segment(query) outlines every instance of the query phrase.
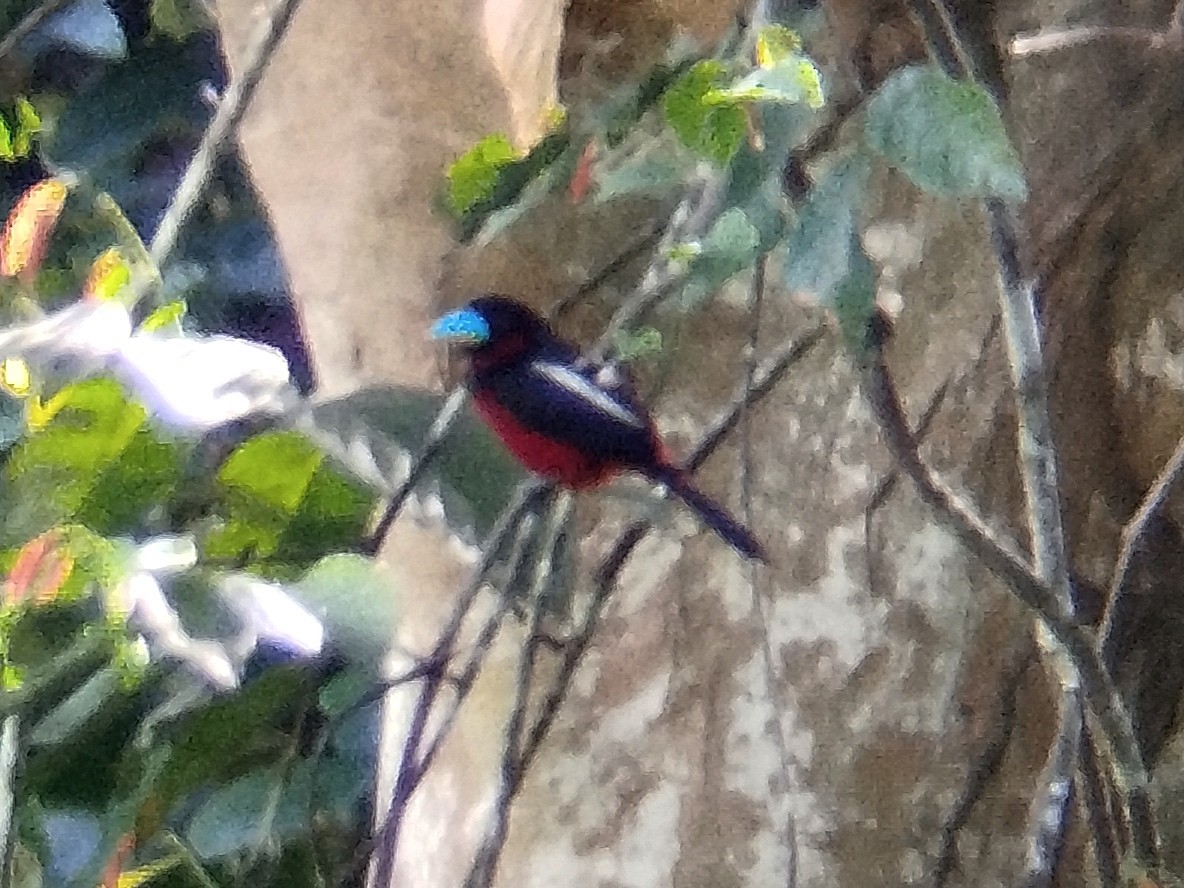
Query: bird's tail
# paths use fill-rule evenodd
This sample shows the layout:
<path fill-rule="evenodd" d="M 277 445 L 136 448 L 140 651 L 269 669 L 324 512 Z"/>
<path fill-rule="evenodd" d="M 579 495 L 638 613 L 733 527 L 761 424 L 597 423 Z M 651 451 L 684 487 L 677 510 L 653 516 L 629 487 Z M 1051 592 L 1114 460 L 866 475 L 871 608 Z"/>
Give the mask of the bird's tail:
<path fill-rule="evenodd" d="M 696 488 L 686 473 L 674 465 L 662 465 L 646 472 L 650 479 L 667 487 L 684 501 L 700 518 L 705 524 L 741 554 L 746 557 L 768 563 L 768 559 L 761 545 L 752 533 L 709 496 Z"/>

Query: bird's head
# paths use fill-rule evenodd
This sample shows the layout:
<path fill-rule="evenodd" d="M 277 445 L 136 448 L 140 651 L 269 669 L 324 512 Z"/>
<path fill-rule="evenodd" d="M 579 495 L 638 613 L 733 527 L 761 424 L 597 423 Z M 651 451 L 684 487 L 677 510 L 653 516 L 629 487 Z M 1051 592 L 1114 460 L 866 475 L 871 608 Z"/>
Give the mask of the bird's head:
<path fill-rule="evenodd" d="M 501 295 L 485 295 L 471 301 L 464 306 L 439 318 L 431 327 L 432 338 L 460 346 L 472 355 L 490 355 L 524 350 L 547 340 L 553 335 L 545 320 L 531 308 L 516 300 Z"/>

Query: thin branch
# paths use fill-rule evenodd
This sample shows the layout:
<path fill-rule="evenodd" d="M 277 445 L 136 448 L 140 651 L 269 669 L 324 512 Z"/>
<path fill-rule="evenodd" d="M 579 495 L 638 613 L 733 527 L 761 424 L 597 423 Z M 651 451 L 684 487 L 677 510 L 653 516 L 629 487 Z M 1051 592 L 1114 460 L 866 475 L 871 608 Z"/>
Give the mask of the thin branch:
<path fill-rule="evenodd" d="M 1016 697 L 1021 679 L 1034 659 L 1034 653 L 1030 652 L 1017 658 L 1015 664 L 1004 677 L 1000 696 L 998 718 L 991 721 L 994 731 L 977 754 L 958 799 L 941 828 L 942 843 L 933 870 L 933 888 L 946 888 L 957 862 L 957 839 L 976 807 L 983 798 L 992 780 L 996 778 L 1003 763 L 1017 720 Z"/>
<path fill-rule="evenodd" d="M 681 241 L 702 239 L 723 212 L 727 187 L 727 177 L 712 168 L 705 167 L 701 173 L 699 189 L 695 189 L 676 207 L 655 256 L 637 291 L 616 310 L 595 345 L 584 356 L 589 363 L 599 363 L 609 354 L 619 333 L 631 327 L 662 301 L 673 294 L 682 283 L 686 275 L 685 265 L 668 259 L 671 248 Z"/>
<path fill-rule="evenodd" d="M 1003 580 L 1015 596 L 1034 611 L 1054 638 L 1061 644 L 1079 671 L 1083 690 L 1115 758 L 1116 777 L 1135 837 L 1135 852 L 1143 864 L 1159 860 L 1150 810 L 1149 781 L 1124 700 L 1097 654 L 1092 636 L 1064 608 L 1053 590 L 1035 574 L 1015 545 L 997 535 L 973 508 L 941 482 L 922 459 L 907 424 L 901 400 L 881 349 L 877 347 L 868 370 L 866 393 L 891 453 L 913 482 L 922 500 L 936 512 L 939 518 L 985 566 Z"/>
<path fill-rule="evenodd" d="M 16 841 L 15 827 L 17 782 L 20 765 L 20 715 L 11 715 L 0 720 L 0 888 L 10 888 Z"/>
<path fill-rule="evenodd" d="M 762 574 L 757 562 L 749 560 L 746 569 L 751 598 L 750 614 L 759 629 L 765 693 L 776 722 L 774 737 L 783 784 L 782 793 L 788 799 L 792 787 L 793 761 L 785 734 L 784 708 L 778 690 L 777 671 L 773 652 L 768 618 L 765 612 L 759 580 Z M 758 350 L 765 297 L 768 259 L 766 255 L 759 257 L 751 274 L 747 301 L 750 320 L 749 338 L 745 348 L 744 384 L 746 393 L 754 388 L 759 370 Z M 754 526 L 755 516 L 754 499 L 755 455 L 751 431 L 751 411 L 745 410 L 741 415 L 740 440 L 741 476 L 741 512 L 748 527 Z M 787 805 L 785 846 L 787 856 L 785 888 L 794 888 L 798 880 L 798 854 L 796 821 L 791 808 Z M 763 16 L 767 14 L 762 3 L 757 8 Z"/>
<path fill-rule="evenodd" d="M 233 80 L 219 101 L 217 109 L 153 237 L 149 252 L 156 267 L 162 267 L 176 246 L 181 233 L 209 182 L 215 164 L 227 141 L 235 131 L 248 108 L 267 66 L 279 45 L 302 0 L 276 0 L 275 5 L 269 10 L 245 54 L 240 75 Z"/>
<path fill-rule="evenodd" d="M 25 38 L 50 16 L 74 0 L 47 0 L 35 7 L 0 40 L 0 61 L 8 56 L 21 40 Z"/>
<path fill-rule="evenodd" d="M 362 553 L 371 556 L 377 555 L 383 544 L 389 531 L 409 497 L 442 449 L 445 442 L 459 420 L 463 409 L 468 402 L 469 392 L 462 386 L 457 386 L 450 393 L 433 420 L 419 454 L 413 459 L 407 475 L 391 495 L 390 500 L 374 530 L 360 548 Z"/>
<path fill-rule="evenodd" d="M 670 220 L 668 216 L 664 221 L 636 240 L 594 274 L 579 284 L 576 289 L 558 301 L 552 309 L 552 316 L 558 318 L 566 314 L 569 309 L 597 291 L 613 277 L 627 268 L 632 263 L 647 253 L 652 252 L 661 242 L 669 226 Z"/>
<path fill-rule="evenodd" d="M 364 865 L 376 848 L 372 885 L 385 886 L 391 884 L 399 837 L 407 807 L 423 776 L 421 766 L 420 745 L 426 732 L 431 711 L 441 686 L 442 670 L 427 677 L 416 703 L 405 740 L 390 800 L 384 812 L 382 824 L 357 853 L 354 863 Z M 482 557 L 469 582 L 459 595 L 450 618 L 426 660 L 431 663 L 446 664 L 450 658 L 465 619 L 485 581 L 486 577 L 526 511 L 545 487 L 537 482 L 527 482 L 520 486 L 515 498 L 499 517 L 482 549 Z"/>
<path fill-rule="evenodd" d="M 1074 621 L 1076 613 L 1060 497 L 1058 469 L 1038 315 L 1038 295 L 1034 285 L 1026 284 L 1019 254 L 1019 224 L 1012 210 L 998 198 L 988 198 L 983 204 L 989 225 L 993 251 L 999 277 L 999 297 L 1005 342 L 1017 407 L 1017 450 L 1035 573 L 1052 593 L 1060 616 Z M 1051 659 L 1062 686 L 1057 736 L 1051 747 L 1032 809 L 1027 888 L 1044 888 L 1052 883 L 1067 822 L 1083 714 L 1077 663 L 1061 649 L 1053 649 Z M 914 1 L 932 54 L 951 77 L 973 79 L 976 75 L 975 63 L 941 0 Z"/>
<path fill-rule="evenodd" d="M 1031 806 L 1027 871 L 1023 884 L 1028 888 L 1044 888 L 1053 884 L 1062 858 L 1068 825 L 1072 815 L 1074 790 L 1074 776 L 1079 754 L 1079 741 L 1084 723 L 1080 694 L 1072 690 L 1063 694 L 1061 714 L 1056 734 L 1039 780 L 1039 790 Z"/>
<path fill-rule="evenodd" d="M 1134 27 L 1102 26 L 1085 26 L 1065 28 L 1052 28 L 1018 34 L 1012 39 L 1009 50 L 1012 57 L 1019 58 L 1031 55 L 1049 53 L 1100 41 L 1128 42 L 1149 51 L 1184 51 L 1184 0 L 1177 0 L 1171 17 L 1163 30 Z"/>
<path fill-rule="evenodd" d="M 1084 26 L 1080 27 L 1045 29 L 1017 34 L 1009 44 L 1008 50 L 1013 59 L 1060 51 L 1097 42 L 1106 41 L 1125 43 L 1153 52 L 1165 51 L 1178 52 L 1184 49 L 1184 35 L 1174 28 L 1166 31 L 1133 27 L 1099 26 Z"/>
<path fill-rule="evenodd" d="M 1108 803 L 1109 793 L 1100 767 L 1098 751 L 1092 740 L 1088 723 L 1083 723 L 1082 732 L 1079 777 L 1087 822 L 1089 826 L 1096 869 L 1102 888 L 1117 888 L 1119 881 L 1120 856 L 1114 831 L 1111 811 Z"/>
<path fill-rule="evenodd" d="M 997 200 L 987 200 L 986 205 L 1000 280 L 1000 300 L 1004 335 L 1017 405 L 1017 443 L 1035 571 L 1052 589 L 1066 615 L 1076 616 L 1059 490 L 1057 455 L 1054 439 L 1034 287 L 1023 283 L 1016 239 L 1016 222 L 1010 210 Z M 1069 816 L 1069 804 L 1083 716 L 1076 665 L 1058 652 L 1052 659 L 1062 686 L 1058 734 L 1051 747 L 1032 807 L 1032 836 L 1029 852 L 1028 888 L 1044 888 L 1052 883 Z"/>
<path fill-rule="evenodd" d="M 1118 607 L 1127 590 L 1131 565 L 1144 536 L 1184 473 L 1184 437 L 1182 437 L 1172 455 L 1155 480 L 1135 512 L 1122 530 L 1119 554 L 1113 570 L 1107 601 L 1098 636 L 1098 649 L 1103 655 L 1107 652 L 1112 640 L 1111 636 Z"/>
<path fill-rule="evenodd" d="M 532 606 L 526 644 L 520 655 L 513 702 L 505 731 L 498 792 L 493 803 L 493 823 L 476 855 L 464 884 L 468 888 L 483 888 L 492 882 L 508 832 L 511 804 L 521 778 L 518 773 L 518 764 L 533 683 L 542 619 L 545 609 L 543 601 L 546 584 L 551 575 L 554 556 L 562 536 L 563 529 L 571 514 L 573 505 L 572 497 L 568 493 L 552 508 L 535 571 L 530 598 Z"/>

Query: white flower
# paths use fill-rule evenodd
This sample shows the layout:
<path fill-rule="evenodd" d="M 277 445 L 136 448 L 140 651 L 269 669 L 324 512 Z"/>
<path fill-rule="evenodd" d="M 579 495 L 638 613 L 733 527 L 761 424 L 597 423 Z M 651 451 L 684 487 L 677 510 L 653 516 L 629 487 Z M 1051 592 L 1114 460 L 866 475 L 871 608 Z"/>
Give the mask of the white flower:
<path fill-rule="evenodd" d="M 223 597 L 243 622 L 246 639 L 252 648 L 260 639 L 271 642 L 296 655 L 311 658 L 320 654 L 324 641 L 324 627 L 318 619 L 279 585 L 262 581 L 245 574 L 229 574 L 222 579 L 220 585 Z"/>
<path fill-rule="evenodd" d="M 176 612 L 166 597 L 156 577 L 149 571 L 134 571 L 121 582 L 115 591 L 116 604 L 127 614 L 129 623 L 142 633 L 154 654 L 174 658 L 188 664 L 217 688 L 228 690 L 238 685 L 237 670 L 221 645 L 214 641 L 194 638 L 186 632 Z"/>
<path fill-rule="evenodd" d="M 204 432 L 223 424 L 252 414 L 282 412 L 294 396 L 287 361 L 278 350 L 252 341 L 223 336 L 205 337 L 168 337 L 151 333 L 137 333 L 123 343 L 113 361 L 113 370 L 161 422 L 182 430 Z"/>
<path fill-rule="evenodd" d="M 158 578 L 175 574 L 197 564 L 197 552 L 193 538 L 189 536 L 159 536 L 151 539 L 135 548 L 128 573 L 115 589 L 112 596 L 112 605 L 125 615 L 128 622 L 141 636 L 155 657 L 169 657 L 185 662 L 218 689 L 232 689 L 238 685 L 237 669 L 224 649 L 217 641 L 193 638 L 186 632 L 176 611 L 165 595 Z"/>
<path fill-rule="evenodd" d="M 297 398 L 286 359 L 277 349 L 245 339 L 226 336 L 193 337 L 170 336 L 155 332 L 133 332 L 129 311 L 114 300 L 96 303 L 80 302 L 36 321 L 0 330 L 0 359 L 19 358 L 41 371 L 82 377 L 109 368 L 161 422 L 177 430 L 201 433 L 255 413 L 281 413 Z"/>
<path fill-rule="evenodd" d="M 80 302 L 31 323 L 13 326 L 0 331 L 0 357 L 19 357 L 34 365 L 65 359 L 80 361 L 92 367 L 99 366 L 118 352 L 130 338 L 132 329 L 131 318 L 126 308 L 115 302 L 108 301 L 99 303 Z"/>
<path fill-rule="evenodd" d="M 197 564 L 197 550 L 193 536 L 162 536 L 151 539 L 138 547 L 135 556 L 136 569 L 159 575 L 170 575 L 187 569 Z"/>

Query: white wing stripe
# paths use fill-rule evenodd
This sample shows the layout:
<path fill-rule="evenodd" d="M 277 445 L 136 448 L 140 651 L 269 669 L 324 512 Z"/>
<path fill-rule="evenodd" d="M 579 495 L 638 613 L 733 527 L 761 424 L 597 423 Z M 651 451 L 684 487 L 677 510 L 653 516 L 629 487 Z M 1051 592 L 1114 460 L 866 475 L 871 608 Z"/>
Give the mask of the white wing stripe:
<path fill-rule="evenodd" d="M 608 393 L 598 387 L 580 373 L 564 365 L 538 361 L 531 364 L 532 370 L 549 381 L 565 389 L 610 416 L 626 424 L 639 428 L 645 428 L 645 423 L 643 419 L 616 400 Z"/>

